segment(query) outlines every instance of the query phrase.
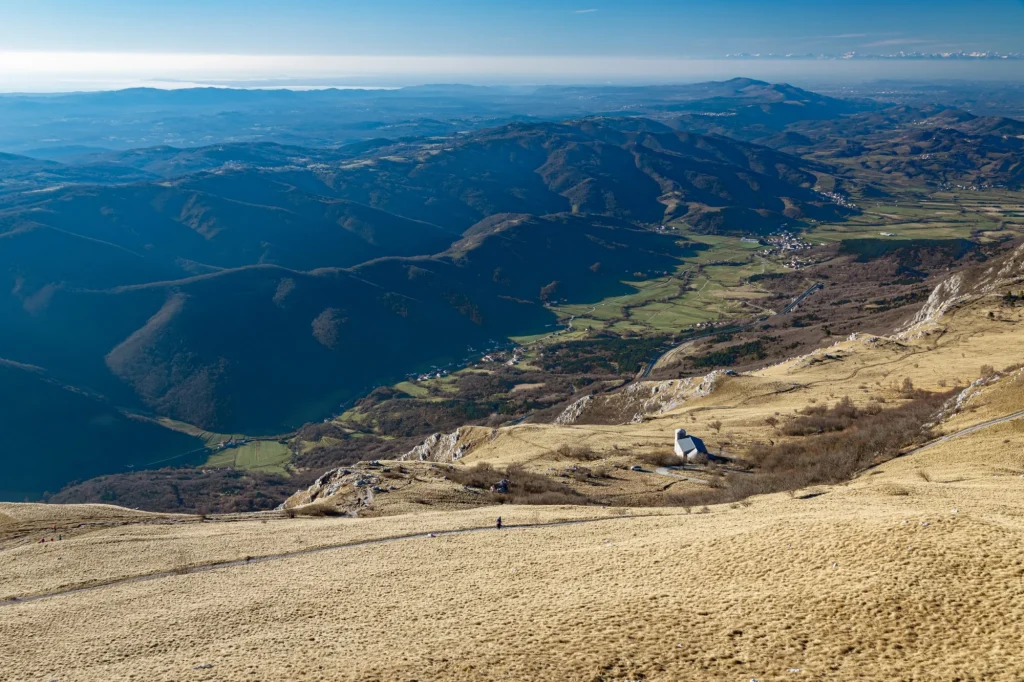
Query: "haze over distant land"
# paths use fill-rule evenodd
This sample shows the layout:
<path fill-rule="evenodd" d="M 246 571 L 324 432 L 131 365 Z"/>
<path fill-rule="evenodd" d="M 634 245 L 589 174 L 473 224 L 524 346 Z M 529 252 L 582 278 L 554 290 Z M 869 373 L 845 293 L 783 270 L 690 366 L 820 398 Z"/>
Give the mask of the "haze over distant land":
<path fill-rule="evenodd" d="M 62 92 L 110 90 L 134 87 L 180 88 L 201 86 L 310 88 L 315 87 L 397 87 L 440 82 L 479 85 L 510 84 L 651 84 L 721 80 L 743 76 L 773 81 L 857 83 L 881 78 L 911 80 L 1017 80 L 1024 77 L 1024 59 L 942 59 L 896 58 L 831 59 L 756 57 L 713 58 L 568 56 L 437 55 L 433 56 L 276 55 L 142 53 L 0 52 L 0 92 Z"/>
<path fill-rule="evenodd" d="M 1024 4 L 1017 0 L 987 0 L 973 3 L 944 0 L 774 0 L 727 0 L 680 2 L 676 0 L 595 0 L 586 4 L 564 0 L 518 0 L 512 3 L 402 0 L 292 0 L 138 3 L 121 0 L 49 0 L 44 3 L 5 3 L 0 28 L 0 91 L 58 91 L 114 89 L 149 84 L 171 87 L 178 82 L 242 86 L 253 84 L 290 85 L 401 86 L 427 83 L 514 84 L 664 83 L 752 77 L 775 82 L 858 81 L 880 78 L 922 79 L 1013 80 L 1024 75 L 1024 61 L 1009 59 L 919 59 L 920 55 L 1013 55 L 1021 52 L 1020 28 L 1024 23 Z M 900 58 L 876 61 L 865 56 Z"/>

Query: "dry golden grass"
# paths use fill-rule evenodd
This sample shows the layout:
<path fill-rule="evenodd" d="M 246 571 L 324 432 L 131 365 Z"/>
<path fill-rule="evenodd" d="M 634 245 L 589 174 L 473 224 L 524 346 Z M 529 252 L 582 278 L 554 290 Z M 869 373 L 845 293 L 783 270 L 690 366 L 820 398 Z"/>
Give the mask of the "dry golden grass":
<path fill-rule="evenodd" d="M 145 680 L 217 679 L 459 680 L 680 680 L 815 679 L 1018 680 L 1024 672 L 1024 536 L 1024 425 L 1010 422 L 887 464 L 845 486 L 818 489 L 816 497 L 777 495 L 754 499 L 750 506 L 566 525 L 400 540 L 201 572 L 191 572 L 0 607 L 0 667 L 10 679 Z M 1 556 L 0 577 L 18 593 L 54 590 L 67 581 L 52 574 L 61 563 L 106 579 L 162 568 L 185 547 L 193 563 L 439 529 L 490 525 L 497 512 L 509 523 L 595 517 L 613 510 L 517 507 L 372 519 L 298 519 L 253 523 L 126 526 L 94 533 L 63 545 L 22 547 Z"/>
<path fill-rule="evenodd" d="M 95 521 L 135 521 L 147 518 L 164 518 L 172 515 L 152 513 L 128 509 L 112 505 L 97 504 L 81 505 L 54 505 L 31 503 L 0 503 L 0 527 L 25 523 L 46 524 L 65 523 L 71 520 L 80 523 Z"/>
<path fill-rule="evenodd" d="M 384 538 L 490 526 L 506 507 L 498 509 L 475 509 L 457 513 L 421 513 L 395 517 L 350 519 L 333 517 L 263 518 L 254 515 L 249 520 L 232 522 L 200 521 L 195 517 L 171 523 L 140 523 L 95 529 L 87 534 L 52 543 L 22 543 L 0 554 L 0 601 L 93 585 L 109 581 L 170 571 L 177 567 L 180 547 L 188 547 L 192 566 L 222 563 L 283 553 L 293 553 Z M 638 510 L 564 507 L 530 507 L 518 510 L 516 523 L 546 523 L 568 519 L 595 518 L 634 514 L 674 513 L 670 510 Z M 79 505 L 65 505 L 70 521 Z"/>

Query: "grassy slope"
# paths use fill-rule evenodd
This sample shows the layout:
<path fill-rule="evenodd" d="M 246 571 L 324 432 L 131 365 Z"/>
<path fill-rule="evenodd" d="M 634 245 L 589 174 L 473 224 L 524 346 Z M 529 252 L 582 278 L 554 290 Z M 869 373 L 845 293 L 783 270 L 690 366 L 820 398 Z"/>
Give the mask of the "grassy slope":
<path fill-rule="evenodd" d="M 137 674 L 184 676 L 197 665 L 211 662 L 220 680 L 287 676 L 313 665 L 331 669 L 336 678 L 511 680 L 552 676 L 563 679 L 781 679 L 793 675 L 883 679 L 907 678 L 925 669 L 928 677 L 1013 679 L 1023 663 L 1016 652 L 1023 614 L 1018 592 L 1024 461 L 1002 441 L 1024 443 L 1022 427 L 1010 425 L 883 466 L 877 473 L 809 500 L 774 495 L 737 508 L 715 507 L 705 514 L 674 513 L 577 525 L 426 538 L 426 531 L 491 526 L 499 513 L 508 525 L 607 516 L 607 509 L 508 508 L 366 520 L 300 519 L 253 523 L 130 526 L 94 532 L 57 546 L 27 545 L 2 553 L 0 572 L 11 594 L 27 594 L 81 581 L 167 570 L 177 566 L 415 533 L 412 539 L 96 590 L 0 610 L 0 636 L 18 646 L 5 660 L 5 669 L 16 678 L 47 676 L 59 669 L 81 680 L 109 680 Z M 310 596 L 356 599 L 366 608 L 338 615 Z M 966 627 L 971 634 L 952 649 L 945 643 Z M 85 621 L 108 633 L 102 642 L 89 635 Z M 317 645 L 297 648 L 297 639 Z M 511 605 L 495 615 L 495 604 Z M 758 609 L 741 608 L 753 599 Z"/>

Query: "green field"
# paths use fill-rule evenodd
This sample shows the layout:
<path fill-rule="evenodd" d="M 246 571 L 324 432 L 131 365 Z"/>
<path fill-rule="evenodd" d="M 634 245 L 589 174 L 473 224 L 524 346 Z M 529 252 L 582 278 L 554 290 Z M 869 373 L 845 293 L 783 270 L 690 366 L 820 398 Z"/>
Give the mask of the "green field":
<path fill-rule="evenodd" d="M 288 446 L 275 441 L 254 441 L 241 446 L 222 450 L 211 455 L 204 465 L 210 467 L 230 467 L 248 470 L 259 470 L 264 472 L 285 473 L 284 465 L 290 460 L 290 451 Z"/>
<path fill-rule="evenodd" d="M 522 344 L 548 339 L 566 340 L 585 337 L 588 327 L 591 331 L 604 330 L 620 333 L 658 334 L 675 333 L 693 324 L 758 312 L 757 300 L 768 294 L 745 280 L 751 275 L 784 270 L 780 265 L 758 255 L 760 244 L 743 241 L 738 237 L 715 236 L 701 236 L 696 239 L 710 248 L 682 261 L 673 275 L 645 281 L 626 282 L 634 289 L 633 293 L 606 299 L 594 304 L 561 305 L 554 308 L 563 324 L 573 323 L 571 330 L 514 339 Z"/>
<path fill-rule="evenodd" d="M 760 245 L 729 236 L 701 235 L 693 238 L 710 248 L 681 261 L 675 273 L 669 276 L 645 281 L 627 282 L 634 292 L 589 304 L 566 304 L 553 307 L 564 327 L 529 336 L 513 337 L 514 341 L 525 345 L 579 339 L 594 331 L 641 334 L 676 333 L 692 324 L 757 314 L 763 310 L 758 301 L 768 294 L 747 280 L 751 275 L 786 271 L 780 263 L 759 255 Z M 805 233 L 811 243 L 825 245 L 856 238 L 887 239 L 944 239 L 967 238 L 985 242 L 1024 232 L 1024 193 L 1003 190 L 926 192 L 917 189 L 902 191 L 896 196 L 877 199 L 853 197 L 862 212 L 843 222 L 820 224 Z"/>
<path fill-rule="evenodd" d="M 429 395 L 429 390 L 423 387 L 408 381 L 404 381 L 394 385 L 394 388 L 414 398 L 421 398 Z"/>
<path fill-rule="evenodd" d="M 241 446 L 214 451 L 202 466 L 218 468 L 231 467 L 235 468 L 268 472 L 286 473 L 284 466 L 289 460 L 291 455 L 288 446 L 273 440 L 255 440 Z M 222 442 L 230 440 L 249 440 L 244 434 L 225 434 L 207 431 L 183 422 L 161 417 L 153 420 L 166 428 L 201 438 L 207 447 L 213 450 Z"/>
<path fill-rule="evenodd" d="M 984 240 L 998 238 L 1000 234 L 1024 231 L 1024 192 L 989 190 L 975 191 L 940 192 L 929 195 L 908 192 L 896 197 L 881 199 L 860 199 L 856 202 L 864 213 L 841 223 L 822 224 L 807 235 L 813 242 L 826 244 L 853 238 L 900 239 L 939 239 L 972 238 Z M 882 232 L 892 233 L 885 237 Z"/>

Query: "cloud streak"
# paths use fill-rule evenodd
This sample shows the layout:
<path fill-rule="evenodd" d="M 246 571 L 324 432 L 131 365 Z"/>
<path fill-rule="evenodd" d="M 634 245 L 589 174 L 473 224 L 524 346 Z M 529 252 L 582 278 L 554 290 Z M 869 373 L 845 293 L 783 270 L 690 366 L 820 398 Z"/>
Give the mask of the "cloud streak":
<path fill-rule="evenodd" d="M 863 47 L 877 47 L 903 45 L 913 45 L 924 44 L 932 42 L 924 39 L 896 38 L 876 41 L 864 44 Z"/>
<path fill-rule="evenodd" d="M 599 10 L 591 8 L 593 9 L 586 9 L 576 10 L 575 9 L 574 14 L 587 14 L 596 12 Z"/>

